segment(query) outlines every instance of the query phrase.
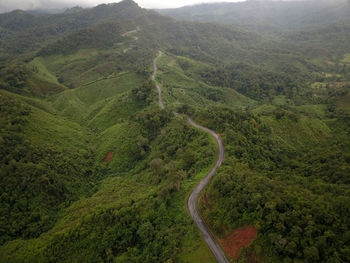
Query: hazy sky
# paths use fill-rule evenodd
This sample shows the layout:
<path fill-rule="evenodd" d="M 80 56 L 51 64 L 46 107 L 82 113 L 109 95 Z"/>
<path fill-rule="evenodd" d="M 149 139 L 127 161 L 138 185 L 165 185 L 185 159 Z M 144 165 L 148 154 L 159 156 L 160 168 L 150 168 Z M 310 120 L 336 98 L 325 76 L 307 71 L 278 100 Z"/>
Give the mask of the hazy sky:
<path fill-rule="evenodd" d="M 120 2 L 117 0 L 0 0 L 0 13 L 10 11 L 14 9 L 22 9 L 26 10 L 43 8 L 47 9 L 68 7 L 77 6 L 77 5 L 85 7 L 91 6 L 95 6 L 102 3 Z M 178 7 L 188 5 L 201 3 L 206 2 L 238 2 L 243 0 L 135 0 L 141 7 L 148 8 L 167 8 Z"/>

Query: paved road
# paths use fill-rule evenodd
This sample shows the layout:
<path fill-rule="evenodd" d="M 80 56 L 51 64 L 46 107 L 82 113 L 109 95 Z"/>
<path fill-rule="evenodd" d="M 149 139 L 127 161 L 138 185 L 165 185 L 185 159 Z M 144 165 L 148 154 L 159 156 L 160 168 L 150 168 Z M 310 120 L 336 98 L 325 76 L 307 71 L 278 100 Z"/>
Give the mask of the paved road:
<path fill-rule="evenodd" d="M 187 204 L 189 212 L 194 221 L 198 228 L 201 234 L 205 240 L 216 259 L 220 263 L 229 263 L 229 261 L 226 257 L 223 251 L 200 216 L 196 208 L 197 199 L 199 194 L 209 182 L 211 178 L 215 173 L 217 168 L 221 165 L 224 159 L 224 147 L 219 135 L 213 131 L 209 129 L 199 125 L 193 122 L 192 119 L 188 118 L 188 122 L 193 126 L 206 132 L 211 134 L 215 139 L 217 143 L 218 147 L 218 154 L 217 159 L 215 164 L 207 175 L 200 182 L 197 186 L 192 192 L 188 200 Z M 157 73 L 157 66 L 156 61 L 162 56 L 162 52 L 160 50 L 158 56 L 154 59 L 153 63 L 154 67 L 154 71 L 152 76 L 152 80 L 154 81 Z M 165 109 L 162 101 L 162 95 L 160 85 L 156 84 L 159 96 L 159 105 L 161 109 Z M 179 115 L 178 113 L 174 112 L 175 115 Z"/>
<path fill-rule="evenodd" d="M 152 79 L 154 82 L 157 72 L 157 65 L 156 63 L 158 59 L 162 56 L 162 52 L 160 50 L 158 56 L 154 59 L 153 63 L 154 69 L 154 71 L 152 75 Z M 161 88 L 157 83 L 156 85 L 158 92 L 158 102 L 161 109 L 164 109 L 165 108 L 162 101 L 162 92 Z"/>
<path fill-rule="evenodd" d="M 211 134 L 215 139 L 217 143 L 218 147 L 218 154 L 217 159 L 215 164 L 205 178 L 201 180 L 199 184 L 192 192 L 188 200 L 187 205 L 191 216 L 196 224 L 202 235 L 216 259 L 220 263 L 229 263 L 229 262 L 220 246 L 212 235 L 205 223 L 200 216 L 196 208 L 196 205 L 199 193 L 202 191 L 209 182 L 211 178 L 215 173 L 217 168 L 220 166 L 224 159 L 224 147 L 220 137 L 213 131 L 207 128 L 201 126 L 195 123 L 188 117 L 188 122 L 193 126 L 206 132 Z"/>
<path fill-rule="evenodd" d="M 129 31 L 121 35 L 125 37 L 126 36 L 136 33 L 140 30 L 140 27 L 137 27 L 136 29 Z M 124 48 L 123 53 L 126 53 L 133 48 L 130 47 L 125 49 Z M 133 37 L 136 42 L 139 38 L 137 36 L 133 36 Z"/>
<path fill-rule="evenodd" d="M 129 31 L 123 34 L 122 35 L 122 36 L 126 36 L 131 34 L 136 33 L 140 30 L 140 27 L 137 27 L 136 29 Z"/>

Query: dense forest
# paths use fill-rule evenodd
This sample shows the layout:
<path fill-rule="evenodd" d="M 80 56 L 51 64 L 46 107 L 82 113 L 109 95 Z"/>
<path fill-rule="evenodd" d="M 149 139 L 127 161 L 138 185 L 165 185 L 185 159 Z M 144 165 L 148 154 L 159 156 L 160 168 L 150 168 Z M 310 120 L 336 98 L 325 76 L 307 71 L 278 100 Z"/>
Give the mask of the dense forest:
<path fill-rule="evenodd" d="M 213 138 L 188 124 L 185 115 L 219 134 L 225 146 L 225 160 L 200 197 L 197 208 L 218 241 L 249 225 L 257 230 L 257 236 L 231 262 L 346 262 L 350 261 L 350 91 L 350 31 L 349 4 L 345 1 L 299 1 L 295 2 L 253 1 L 238 3 L 207 4 L 172 10 L 146 10 L 129 0 L 118 3 L 105 4 L 92 8 L 75 8 L 56 14 L 18 10 L 0 15 L 0 262 L 216 262 L 188 213 L 186 205 L 188 196 L 215 163 L 217 147 Z M 164 51 L 158 62 L 158 73 L 155 81 L 161 86 L 165 111 L 158 107 L 158 95 L 151 77 L 158 50 Z"/>
<path fill-rule="evenodd" d="M 217 22 L 227 24 L 238 25 L 247 29 L 258 29 L 263 31 L 270 30 L 273 32 L 278 32 L 282 29 L 290 30 L 330 24 L 350 18 L 348 0 L 335 0 L 331 1 L 327 0 L 315 1 L 275 1 L 253 0 L 251 1 L 244 1 L 236 3 L 213 3 L 188 6 L 174 9 L 159 9 L 158 12 L 182 20 L 209 22 Z"/>
<path fill-rule="evenodd" d="M 26 127 L 31 118 L 32 111 L 30 107 L 19 100 L 1 91 L 1 194 L 1 244 L 18 237 L 27 238 L 36 237 L 53 226 L 58 207 L 62 205 L 67 205 L 77 199 L 80 194 L 89 195 L 93 182 L 91 175 L 95 172 L 93 150 L 88 148 L 79 150 L 72 154 L 68 149 L 40 144 L 26 136 Z"/>
<path fill-rule="evenodd" d="M 207 203 L 202 203 L 202 210 L 210 225 L 219 233 L 223 234 L 235 227 L 247 224 L 252 224 L 258 228 L 260 235 L 254 248 L 258 251 L 264 250 L 267 257 L 272 257 L 279 262 L 291 262 L 298 259 L 304 262 L 346 262 L 350 259 L 348 246 L 350 221 L 347 216 L 350 212 L 349 201 L 350 147 L 348 123 L 349 116 L 335 116 L 337 122 L 330 125 L 331 134 L 324 139 L 322 134 L 318 134 L 317 142 L 310 142 L 305 137 L 300 148 L 292 141 L 280 141 L 265 122 L 265 117 L 230 112 L 226 109 L 216 109 L 210 111 L 201 118 L 220 120 L 220 125 L 213 123 L 208 123 L 212 128 L 221 129 L 221 133 L 226 143 L 226 162 L 206 192 Z M 286 128 L 293 125 L 302 126 L 300 117 L 287 112 L 282 113 L 275 111 L 272 121 Z M 223 130 L 221 123 L 225 123 Z"/>

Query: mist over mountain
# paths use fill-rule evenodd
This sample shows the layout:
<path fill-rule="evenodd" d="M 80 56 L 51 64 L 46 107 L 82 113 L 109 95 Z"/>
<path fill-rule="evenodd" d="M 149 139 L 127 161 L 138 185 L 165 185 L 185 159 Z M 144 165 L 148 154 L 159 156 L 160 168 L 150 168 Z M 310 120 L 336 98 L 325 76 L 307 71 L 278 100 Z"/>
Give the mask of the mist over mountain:
<path fill-rule="evenodd" d="M 9 12 L 17 9 L 26 10 L 38 10 L 41 12 L 55 13 L 62 10 L 76 6 L 81 6 L 85 8 L 90 8 L 100 4 L 104 4 L 116 2 L 120 2 L 120 0 L 115 1 L 107 0 L 106 1 L 102 0 L 2 0 L 0 3 L 0 13 Z M 167 1 L 157 0 L 138 0 L 137 3 L 141 6 L 145 8 L 157 8 L 174 7 L 178 7 L 201 2 L 197 0 L 171 0 Z M 220 2 L 220 0 L 213 0 L 209 2 Z M 231 2 L 241 1 L 243 0 L 231 0 Z"/>
<path fill-rule="evenodd" d="M 342 0 L 332 1 L 328 0 L 318 1 L 259 1 L 254 0 L 238 3 L 219 3 L 195 5 L 176 9 L 170 9 L 156 10 L 161 13 L 179 19 L 193 21 L 210 22 L 214 22 L 237 25 L 243 26 L 252 25 L 260 26 L 264 25 L 269 26 L 286 29 L 293 29 L 337 22 L 337 21 L 350 19 L 350 5 L 349 1 Z"/>

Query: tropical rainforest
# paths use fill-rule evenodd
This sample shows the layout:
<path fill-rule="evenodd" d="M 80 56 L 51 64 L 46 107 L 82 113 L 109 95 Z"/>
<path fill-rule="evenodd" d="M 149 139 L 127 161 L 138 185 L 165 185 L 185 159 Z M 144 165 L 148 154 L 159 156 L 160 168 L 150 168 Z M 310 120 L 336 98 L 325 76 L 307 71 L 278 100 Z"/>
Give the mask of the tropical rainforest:
<path fill-rule="evenodd" d="M 203 4 L 178 9 L 144 10 L 131 0 L 125 0 L 118 3 L 100 5 L 93 8 L 73 8 L 57 14 L 16 10 L 0 16 L 0 262 L 217 262 L 187 211 L 187 199 L 192 191 L 210 170 L 216 160 L 217 144 L 210 135 L 189 125 L 186 116 L 219 134 L 225 147 L 225 160 L 201 194 L 197 204 L 200 214 L 217 240 L 223 240 L 237 230 L 249 227 L 256 229 L 257 235 L 234 256 L 222 245 L 231 262 L 322 262 L 333 263 L 350 262 L 350 2 L 345 0 L 299 1 L 249 1 L 238 3 Z M 164 53 L 157 61 L 158 73 L 152 82 L 153 62 L 160 50 Z M 156 83 L 161 86 L 165 110 L 159 108 Z"/>

